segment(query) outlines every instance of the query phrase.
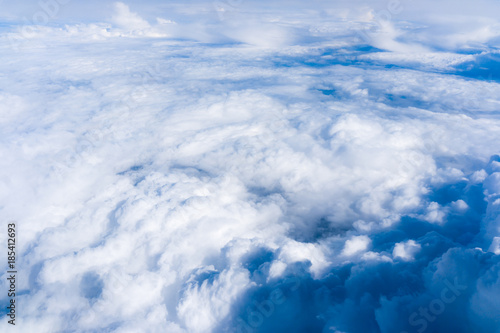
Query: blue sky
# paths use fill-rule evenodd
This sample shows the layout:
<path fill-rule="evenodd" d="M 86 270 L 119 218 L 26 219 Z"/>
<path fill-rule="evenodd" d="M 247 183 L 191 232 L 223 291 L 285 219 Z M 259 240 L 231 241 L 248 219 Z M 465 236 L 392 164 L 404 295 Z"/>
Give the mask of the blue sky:
<path fill-rule="evenodd" d="M 0 34 L 0 219 L 18 223 L 18 324 L 13 329 L 2 316 L 0 326 L 6 332 L 318 332 L 349 333 L 500 332 L 500 116 L 500 29 L 498 0 L 473 3 L 397 1 L 317 1 L 307 2 L 256 1 L 176 2 L 171 1 L 87 2 L 55 1 L 2 3 Z M 7 290 L 5 273 L 1 273 L 0 290 Z M 8 303 L 7 293 L 1 293 L 0 304 Z M 0 234 L 0 244 L 6 244 L 6 234 Z"/>

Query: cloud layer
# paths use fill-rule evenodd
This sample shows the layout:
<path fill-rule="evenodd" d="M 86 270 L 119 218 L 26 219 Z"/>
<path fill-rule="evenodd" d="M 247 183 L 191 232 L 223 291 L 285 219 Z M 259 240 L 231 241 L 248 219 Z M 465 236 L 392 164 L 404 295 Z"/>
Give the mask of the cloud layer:
<path fill-rule="evenodd" d="M 500 333 L 500 156 L 498 20 L 490 14 L 499 4 L 485 0 L 485 10 L 475 9 L 465 28 L 459 21 L 472 8 L 430 4 L 338 2 L 334 6 L 320 0 L 309 5 L 234 1 L 207 3 L 104 3 L 105 13 L 91 14 L 72 2 L 57 1 L 50 8 L 7 5 L 1 30 L 0 151 L 0 212 L 2 221 L 16 221 L 19 229 L 18 330 L 24 332 L 474 332 Z M 3 316 L 0 325 L 7 332 L 10 328 Z M 85 8 L 102 8 L 90 1 Z M 1 291 L 8 282 L 2 274 Z M 1 245 L 7 234 L 0 234 Z"/>

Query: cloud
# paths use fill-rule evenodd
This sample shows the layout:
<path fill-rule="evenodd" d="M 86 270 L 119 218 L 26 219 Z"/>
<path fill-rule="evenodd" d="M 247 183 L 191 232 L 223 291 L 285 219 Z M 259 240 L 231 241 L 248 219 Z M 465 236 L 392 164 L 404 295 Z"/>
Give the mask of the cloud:
<path fill-rule="evenodd" d="M 20 20 L 33 9 L 8 3 L 4 13 L 11 25 L 0 27 L 1 49 L 0 138 L 0 214 L 3 221 L 15 221 L 19 228 L 18 265 L 19 330 L 43 332 L 105 331 L 114 332 L 415 332 L 419 331 L 494 332 L 498 329 L 500 191 L 498 95 L 496 34 L 495 2 L 483 1 L 484 6 L 401 2 L 401 10 L 381 19 L 389 4 L 380 0 L 367 5 L 357 1 L 269 2 L 186 2 L 134 1 L 120 3 L 67 3 L 44 25 Z M 461 26 L 459 18 L 470 11 L 476 15 Z M 6 274 L 1 272 L 0 289 L 7 287 Z M 0 327 L 10 329 L 3 315 Z M 9 301 L 5 294 L 0 299 L 3 306 Z M 7 236 L 0 233 L 1 245 Z"/>
<path fill-rule="evenodd" d="M 393 257 L 395 258 L 399 258 L 403 260 L 410 260 L 414 259 L 415 254 L 421 249 L 421 245 L 417 243 L 413 240 L 409 240 L 405 242 L 396 243 L 393 252 Z"/>
<path fill-rule="evenodd" d="M 116 2 L 114 6 L 115 13 L 112 18 L 112 22 L 118 26 L 123 29 L 130 30 L 139 30 L 148 29 L 151 27 L 149 23 L 137 14 L 130 11 L 129 7 L 125 4 L 120 2 Z"/>
<path fill-rule="evenodd" d="M 351 256 L 367 249 L 370 243 L 370 241 L 369 237 L 365 236 L 356 236 L 346 241 L 344 249 L 342 251 L 342 255 L 347 256 Z"/>

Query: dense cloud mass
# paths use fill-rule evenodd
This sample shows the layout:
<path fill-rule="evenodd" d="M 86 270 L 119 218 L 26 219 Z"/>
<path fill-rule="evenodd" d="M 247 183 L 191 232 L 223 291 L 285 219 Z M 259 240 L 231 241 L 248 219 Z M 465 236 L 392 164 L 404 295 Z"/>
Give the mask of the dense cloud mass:
<path fill-rule="evenodd" d="M 500 333 L 500 26 L 498 1 L 487 0 L 466 4 L 449 1 L 269 1 L 131 1 L 127 2 L 44 0 L 2 3 L 0 34 L 0 216 L 3 226 L 12 221 L 18 228 L 17 320 L 14 328 L 3 310 L 0 325 L 4 332 L 200 332 L 465 333 Z M 0 305 L 9 305 L 7 263 L 2 261 Z M 0 232 L 0 244 L 7 244 L 7 232 Z"/>

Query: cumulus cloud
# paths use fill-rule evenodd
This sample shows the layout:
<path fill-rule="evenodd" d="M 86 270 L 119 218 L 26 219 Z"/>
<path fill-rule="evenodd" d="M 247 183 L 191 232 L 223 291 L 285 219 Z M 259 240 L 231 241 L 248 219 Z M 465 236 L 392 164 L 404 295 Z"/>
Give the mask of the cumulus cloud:
<path fill-rule="evenodd" d="M 9 25 L 0 27 L 1 50 L 0 131 L 0 216 L 3 221 L 15 221 L 18 226 L 18 320 L 15 329 L 28 332 L 389 332 L 498 332 L 500 314 L 500 160 L 498 148 L 500 137 L 497 34 L 498 19 L 492 14 L 499 4 L 484 0 L 481 6 L 400 2 L 397 8 L 384 1 L 292 2 L 271 1 L 170 2 L 153 1 L 58 3 L 56 14 L 7 2 L 3 14 Z M 39 12 L 48 16 L 47 22 L 22 21 Z M 0 278 L 0 290 L 7 288 L 5 264 Z M 461 27 L 459 18 L 470 11 L 474 16 Z M 3 314 L 0 325 L 5 332 L 13 331 Z M 0 298 L 2 306 L 10 302 L 5 293 Z M 0 244 L 6 244 L 6 233 L 0 233 Z"/>
<path fill-rule="evenodd" d="M 410 260 L 414 259 L 415 254 L 419 252 L 421 248 L 421 245 L 417 243 L 413 240 L 409 240 L 405 242 L 396 243 L 394 247 L 393 253 L 393 257 L 395 258 L 399 258 L 403 260 Z"/>
<path fill-rule="evenodd" d="M 347 256 L 351 256 L 360 252 L 365 251 L 368 247 L 370 243 L 370 241 L 369 237 L 365 236 L 356 236 L 346 241 L 344 248 L 342 251 L 342 255 Z"/>
<path fill-rule="evenodd" d="M 133 30 L 138 30 L 151 28 L 148 22 L 135 13 L 132 13 L 127 5 L 118 1 L 114 6 L 115 8 L 115 12 L 112 18 L 112 22 L 124 29 Z"/>

